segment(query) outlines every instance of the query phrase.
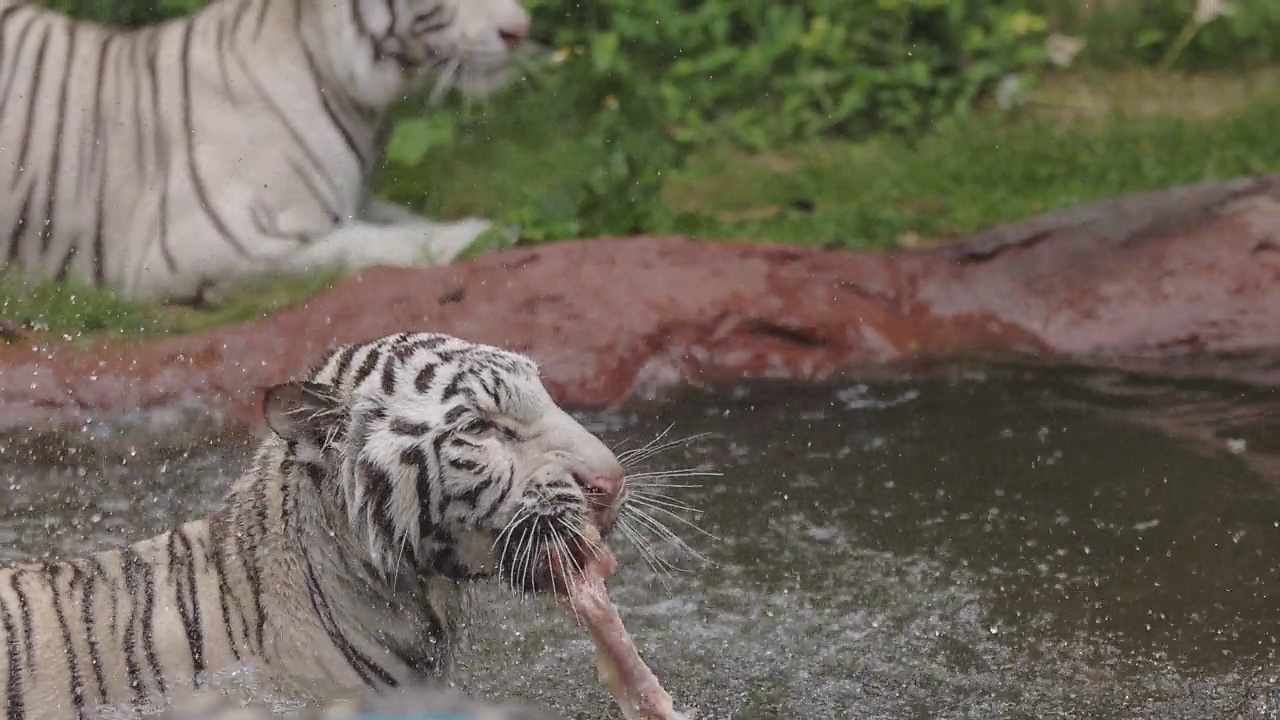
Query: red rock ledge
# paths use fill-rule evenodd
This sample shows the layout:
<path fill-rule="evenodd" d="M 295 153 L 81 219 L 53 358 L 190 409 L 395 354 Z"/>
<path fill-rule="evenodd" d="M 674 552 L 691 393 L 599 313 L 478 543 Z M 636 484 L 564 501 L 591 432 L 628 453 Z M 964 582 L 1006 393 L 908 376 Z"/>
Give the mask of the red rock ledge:
<path fill-rule="evenodd" d="M 299 372 L 332 345 L 404 330 L 437 330 L 530 353 L 543 365 L 547 384 L 559 401 L 574 406 L 597 406 L 655 392 L 678 382 L 722 383 L 747 376 L 815 380 L 852 366 L 990 351 L 1060 356 L 1106 363 L 1108 358 L 1247 351 L 1280 346 L 1280 174 L 1162 191 L 1062 211 L 993 229 L 962 242 L 922 252 L 870 254 L 652 237 L 566 243 L 497 253 L 451 267 L 419 270 L 373 269 L 350 279 L 309 303 L 252 323 L 194 335 L 135 342 L 105 342 L 89 350 L 29 339 L 0 347 L 0 429 L 38 428 L 57 423 L 193 406 L 235 427 L 255 424 L 259 389 Z"/>

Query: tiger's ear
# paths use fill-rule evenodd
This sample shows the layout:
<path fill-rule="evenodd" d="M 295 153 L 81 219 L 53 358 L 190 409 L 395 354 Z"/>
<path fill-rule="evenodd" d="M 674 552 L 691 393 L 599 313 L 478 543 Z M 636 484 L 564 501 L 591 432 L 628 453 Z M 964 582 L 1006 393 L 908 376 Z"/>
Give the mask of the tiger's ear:
<path fill-rule="evenodd" d="M 329 386 L 303 381 L 294 381 L 270 387 L 266 392 L 263 401 L 263 412 L 267 425 L 279 436 L 286 439 L 295 439 L 301 436 L 313 437 L 323 436 L 337 419 L 337 400 L 331 395 Z"/>

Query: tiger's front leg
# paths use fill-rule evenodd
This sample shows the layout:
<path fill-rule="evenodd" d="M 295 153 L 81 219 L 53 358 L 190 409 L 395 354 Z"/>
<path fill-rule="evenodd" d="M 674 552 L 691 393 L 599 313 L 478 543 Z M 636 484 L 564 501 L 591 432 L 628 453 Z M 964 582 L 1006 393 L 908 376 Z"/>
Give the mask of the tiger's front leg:
<path fill-rule="evenodd" d="M 375 266 L 411 267 L 447 264 L 455 260 L 493 226 L 489 220 L 473 218 L 452 222 L 435 222 L 414 216 L 414 219 L 384 224 L 364 220 L 346 221 L 327 234 L 300 246 L 296 250 L 266 261 L 270 271 L 289 273 L 329 272 L 336 271 L 348 273 Z"/>
<path fill-rule="evenodd" d="M 422 225 L 428 228 L 448 227 L 459 223 L 439 223 L 428 219 L 403 206 L 393 203 L 374 199 L 370 199 L 366 204 L 363 216 L 363 220 L 382 225 Z M 514 244 L 518 238 L 518 228 L 514 227 L 504 228 L 499 238 L 505 247 Z M 469 218 L 460 222 L 473 222 L 477 219 Z M 489 223 L 487 230 L 493 229 L 493 224 Z"/>
<path fill-rule="evenodd" d="M 223 279 L 204 282 L 199 289 L 200 302 L 220 305 L 239 288 L 261 280 L 279 276 L 334 273 L 345 274 L 376 266 L 405 267 L 424 267 L 451 263 L 493 226 L 488 220 L 468 219 L 451 223 L 436 223 L 414 216 L 411 221 L 385 224 L 362 220 L 347 221 L 316 239 L 279 250 L 274 254 L 252 259 L 252 265 L 243 265 L 233 273 L 223 274 Z"/>

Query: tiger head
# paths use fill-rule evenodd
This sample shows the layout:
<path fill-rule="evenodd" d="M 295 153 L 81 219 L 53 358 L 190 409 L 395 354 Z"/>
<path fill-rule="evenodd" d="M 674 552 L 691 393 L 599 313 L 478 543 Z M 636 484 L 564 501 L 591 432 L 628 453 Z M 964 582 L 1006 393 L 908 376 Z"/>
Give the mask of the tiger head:
<path fill-rule="evenodd" d="M 416 78 L 431 70 L 447 85 L 457 85 L 465 95 L 476 96 L 489 93 L 501 84 L 515 52 L 529 34 L 530 16 L 519 0 L 355 0 L 348 4 L 333 3 L 354 17 L 348 18 L 372 46 L 374 62 L 384 68 L 391 68 L 404 80 Z"/>
<path fill-rule="evenodd" d="M 563 572 L 584 566 L 597 549 L 590 538 L 610 533 L 626 493 L 623 469 L 614 453 L 553 401 L 539 379 L 537 365 L 525 356 L 447 336 L 427 333 L 396 335 L 335 350 L 303 380 L 279 385 L 266 392 L 263 410 L 269 427 L 287 443 L 282 467 L 292 481 L 314 487 L 328 514 L 340 519 L 363 560 L 384 577 L 441 575 L 458 581 L 497 576 L 521 591 L 565 591 Z"/>

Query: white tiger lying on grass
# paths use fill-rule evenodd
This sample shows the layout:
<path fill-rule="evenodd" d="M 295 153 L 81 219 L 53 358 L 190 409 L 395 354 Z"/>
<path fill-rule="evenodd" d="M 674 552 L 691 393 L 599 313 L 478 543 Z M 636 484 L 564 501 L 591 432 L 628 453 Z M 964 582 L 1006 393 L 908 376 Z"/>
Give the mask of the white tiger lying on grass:
<path fill-rule="evenodd" d="M 609 534 L 629 493 L 643 504 L 644 492 L 628 488 L 619 458 L 549 398 L 531 359 L 439 334 L 402 334 L 336 349 L 303 380 L 274 387 L 265 395 L 263 412 L 274 434 L 260 445 L 250 469 L 232 486 L 219 513 L 133 545 L 63 562 L 31 563 L 0 571 L 0 622 L 5 642 L 0 665 L 5 690 L 0 715 L 10 720 L 69 719 L 106 705 L 147 708 L 173 691 L 229 668 L 256 667 L 255 684 L 275 697 L 312 701 L 339 699 L 365 689 L 399 687 L 447 675 L 460 597 L 470 582 L 493 577 L 522 592 L 565 592 L 569 568 L 584 568 L 603 547 L 586 539 Z"/>
<path fill-rule="evenodd" d="M 0 1 L 0 265 L 17 267 L 32 279 L 72 279 L 140 299 L 196 300 L 234 281 L 265 274 L 356 269 L 372 265 L 406 265 L 450 262 L 491 226 L 478 218 L 438 224 L 389 204 L 368 202 L 370 177 L 381 158 L 385 114 L 425 72 L 434 71 L 473 96 L 495 88 L 529 27 L 529 16 L 518 0 L 216 0 L 191 16 L 138 30 L 114 29 L 72 19 L 21 0 Z"/>

